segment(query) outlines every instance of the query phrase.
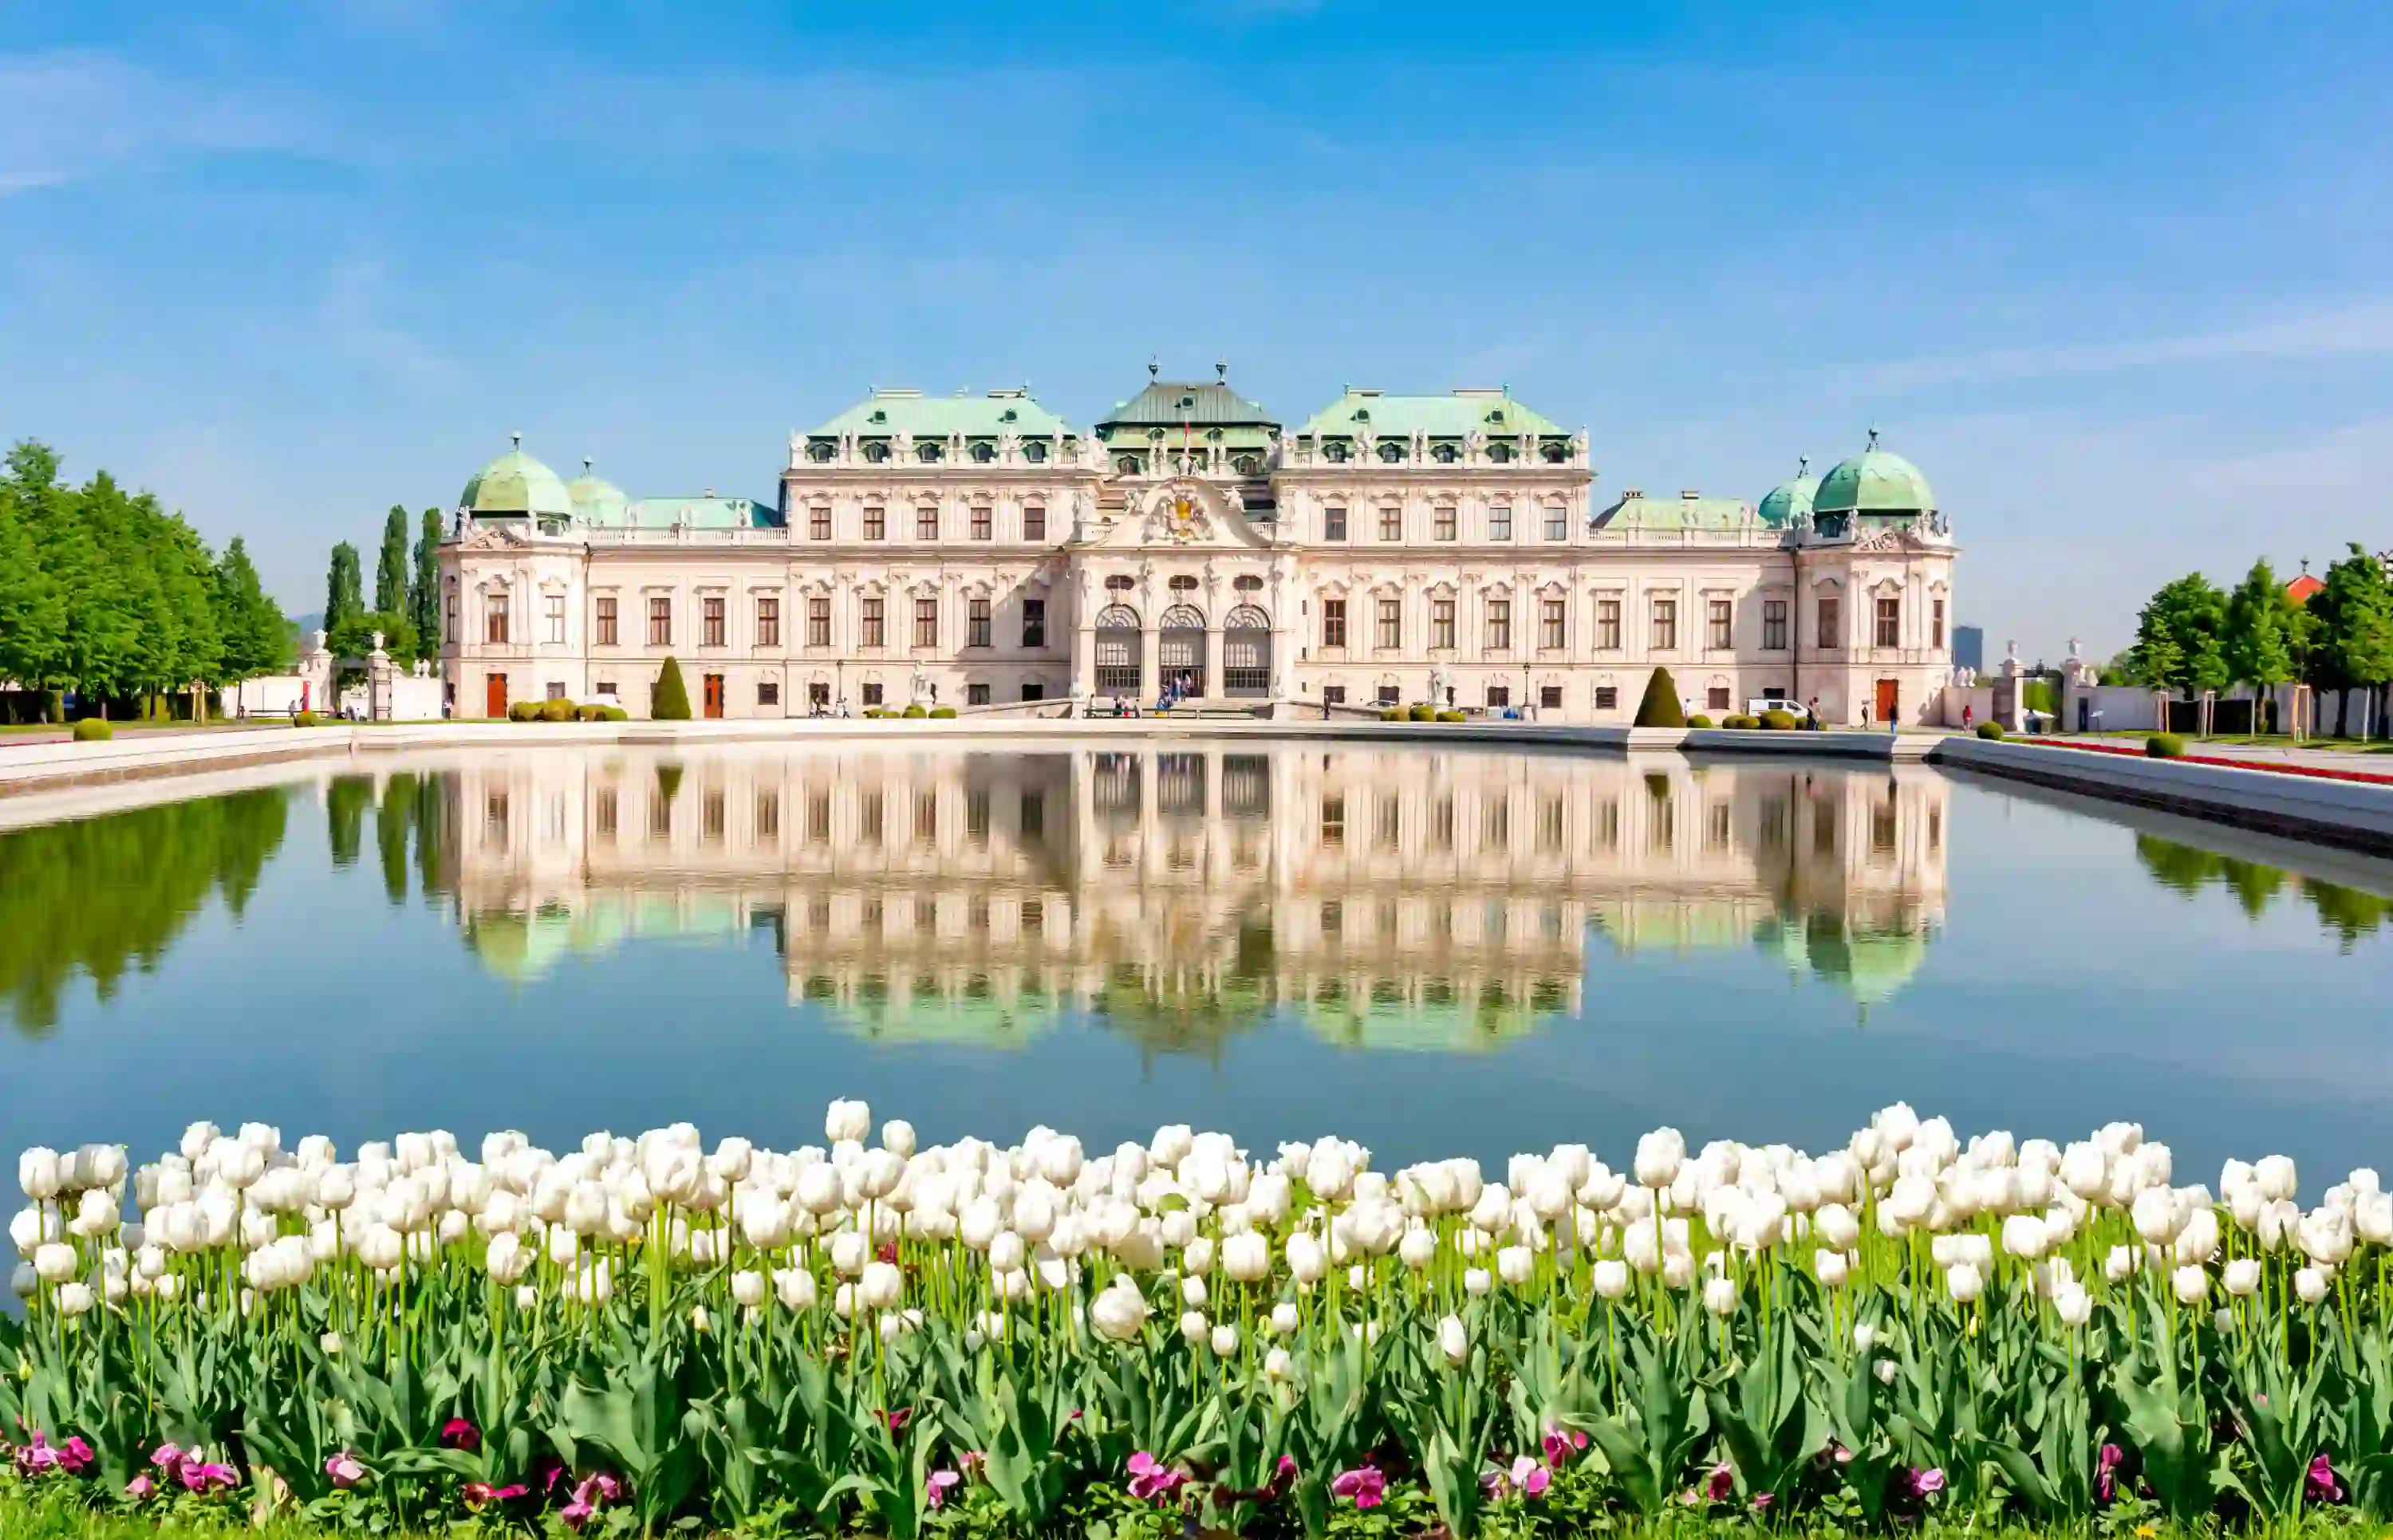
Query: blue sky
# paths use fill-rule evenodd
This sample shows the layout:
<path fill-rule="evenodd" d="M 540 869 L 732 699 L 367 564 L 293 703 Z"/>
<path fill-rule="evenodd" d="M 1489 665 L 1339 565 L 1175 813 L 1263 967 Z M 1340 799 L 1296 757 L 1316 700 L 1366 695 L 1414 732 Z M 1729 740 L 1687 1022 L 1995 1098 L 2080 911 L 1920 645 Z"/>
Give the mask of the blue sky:
<path fill-rule="evenodd" d="M 1966 545 L 1957 619 L 2053 656 L 2073 633 L 2105 652 L 2128 639 L 2139 598 L 2166 577 L 2393 542 L 2393 9 L 2378 5 L 1510 5 L 1498 9 L 1275 0 L 1140 5 L 451 5 L 433 0 L 190 7 L 0 0 L 0 437 L 35 436 L 152 489 L 218 542 L 241 531 L 290 608 L 315 607 L 331 542 L 372 542 L 387 504 L 444 505 L 512 430 L 568 474 L 585 452 L 635 495 L 716 489 L 770 498 L 787 431 L 826 419 L 876 383 L 945 391 L 1024 383 L 1079 424 L 1137 388 L 1149 356 L 1192 374 L 1226 357 L 1234 382 L 1294 422 L 1352 383 L 1420 391 L 1496 383 L 1592 436 L 1602 494 L 1630 487 L 1759 496 L 1809 452 L 1816 467 L 1859 446 L 1870 424 L 1929 472 Z"/>

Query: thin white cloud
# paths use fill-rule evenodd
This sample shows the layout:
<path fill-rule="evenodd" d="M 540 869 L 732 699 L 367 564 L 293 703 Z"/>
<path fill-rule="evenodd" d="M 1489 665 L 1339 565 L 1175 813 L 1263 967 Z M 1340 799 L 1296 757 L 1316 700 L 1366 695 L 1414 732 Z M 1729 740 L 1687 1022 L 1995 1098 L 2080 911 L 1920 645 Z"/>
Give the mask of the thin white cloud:
<path fill-rule="evenodd" d="M 307 141 L 301 126 L 288 106 L 261 92 L 220 93 L 198 90 L 111 54 L 81 50 L 0 55 L 0 196 L 63 184 L 104 168 L 163 154 L 294 147 Z"/>
<path fill-rule="evenodd" d="M 2378 297 L 2238 328 L 2171 337 L 2118 342 L 2022 346 L 1957 356 L 1893 362 L 1862 371 L 1861 384 L 1883 390 L 2042 378 L 2150 367 L 2163 364 L 2256 359 L 2279 360 L 2393 354 L 2393 297 Z"/>

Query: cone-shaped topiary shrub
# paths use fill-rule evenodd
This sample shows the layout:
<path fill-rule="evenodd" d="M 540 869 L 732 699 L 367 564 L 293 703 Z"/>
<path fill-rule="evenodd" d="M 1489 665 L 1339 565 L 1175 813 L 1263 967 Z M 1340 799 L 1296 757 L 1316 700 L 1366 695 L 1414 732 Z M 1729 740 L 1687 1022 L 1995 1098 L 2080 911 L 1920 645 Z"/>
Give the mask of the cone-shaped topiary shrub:
<path fill-rule="evenodd" d="M 663 661 L 652 698 L 651 719 L 659 721 L 687 721 L 691 719 L 691 710 L 683 677 L 676 659 L 669 655 Z"/>
<path fill-rule="evenodd" d="M 1686 727 L 1687 722 L 1673 679 L 1667 668 L 1657 668 L 1652 672 L 1634 720 L 1634 725 L 1640 727 Z"/>

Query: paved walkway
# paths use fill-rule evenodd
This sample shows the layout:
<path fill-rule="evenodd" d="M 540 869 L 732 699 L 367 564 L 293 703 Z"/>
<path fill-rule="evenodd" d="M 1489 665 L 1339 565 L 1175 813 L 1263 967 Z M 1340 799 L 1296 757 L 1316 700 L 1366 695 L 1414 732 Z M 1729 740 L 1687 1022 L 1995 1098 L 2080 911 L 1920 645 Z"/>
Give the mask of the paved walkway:
<path fill-rule="evenodd" d="M 2308 768 L 2374 774 L 2393 774 L 2393 751 L 2305 748 L 2284 743 L 2255 745 L 2185 737 L 2186 754 L 2194 757 L 2288 764 Z M 2139 748 L 2141 736 L 2095 737 L 2077 735 L 2051 735 L 2028 738 L 2021 741 L 2078 742 L 2108 748 Z"/>
<path fill-rule="evenodd" d="M 111 723 L 113 739 L 191 737 L 209 737 L 230 732 L 256 731 L 270 728 L 289 729 L 288 720 L 256 719 L 209 724 L 198 728 L 188 723 L 147 724 L 137 722 Z M 0 731 L 0 748 L 20 745 L 72 741 L 71 726 L 46 727 Z"/>

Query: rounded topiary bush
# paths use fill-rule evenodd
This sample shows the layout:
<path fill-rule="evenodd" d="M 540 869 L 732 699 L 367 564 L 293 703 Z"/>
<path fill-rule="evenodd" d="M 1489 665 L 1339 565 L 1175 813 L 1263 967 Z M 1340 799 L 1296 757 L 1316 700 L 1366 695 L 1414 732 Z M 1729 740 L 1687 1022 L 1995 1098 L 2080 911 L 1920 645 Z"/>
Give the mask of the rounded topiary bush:
<path fill-rule="evenodd" d="M 1790 712 L 1781 710 L 1770 710 L 1761 713 L 1758 721 L 1758 725 L 1765 730 L 1779 731 L 1794 730 L 1798 725 L 1796 717 Z"/>
<path fill-rule="evenodd" d="M 619 706 L 602 706 L 598 708 L 600 720 L 612 723 L 628 722 L 629 716 L 627 710 Z"/>
<path fill-rule="evenodd" d="M 1722 728 L 1735 730 L 1750 730 L 1759 727 L 1759 720 L 1752 715 L 1741 713 L 1732 713 L 1723 717 L 1720 724 Z"/>
<path fill-rule="evenodd" d="M 1442 723 L 1460 723 L 1466 721 L 1466 713 L 1458 710 L 1448 710 L 1437 712 L 1435 720 Z"/>
<path fill-rule="evenodd" d="M 574 703 L 566 698 L 555 698 L 543 702 L 540 709 L 540 719 L 549 723 L 567 723 L 574 720 L 576 714 Z"/>
<path fill-rule="evenodd" d="M 539 720 L 541 708 L 539 701 L 520 700 L 510 703 L 507 709 L 507 720 L 514 723 L 528 723 Z"/>
<path fill-rule="evenodd" d="M 2146 752 L 2149 757 L 2164 759 L 2181 759 L 2185 753 L 2185 742 L 2180 735 L 2164 732 L 2152 735 L 2146 740 Z"/>
<path fill-rule="evenodd" d="M 929 717 L 935 719 L 955 719 L 958 714 L 957 710 L 950 706 L 942 705 L 932 709 L 928 713 Z"/>
<path fill-rule="evenodd" d="M 1409 709 L 1409 720 L 1416 722 L 1431 722 L 1435 720 L 1436 711 L 1434 707 L 1427 703 L 1415 703 Z"/>
<path fill-rule="evenodd" d="M 1652 672 L 1633 722 L 1637 727 L 1685 727 L 1688 723 L 1672 677 L 1667 668 L 1657 668 Z"/>
<path fill-rule="evenodd" d="M 1710 729 L 1716 724 L 1708 714 L 1697 713 L 1687 717 L 1685 725 L 1692 729 Z"/>
<path fill-rule="evenodd" d="M 107 741 L 112 737 L 112 726 L 108 721 L 98 718 L 86 718 L 74 723 L 72 732 L 72 739 L 79 742 L 91 741 Z"/>
<path fill-rule="evenodd" d="M 2001 740 L 2007 735 L 2001 722 L 1986 721 L 1976 724 L 1975 733 L 1979 738 L 1990 740 Z"/>
<path fill-rule="evenodd" d="M 578 704 L 573 711 L 573 717 L 576 721 L 587 723 L 603 721 L 606 708 L 602 705 L 595 703 Z"/>
<path fill-rule="evenodd" d="M 294 727 L 313 727 L 320 724 L 319 714 L 311 711 L 302 711 L 294 713 L 292 723 Z"/>
<path fill-rule="evenodd" d="M 1379 713 L 1380 720 L 1384 723 L 1401 722 L 1406 719 L 1406 711 L 1402 708 L 1392 707 L 1381 709 Z"/>
<path fill-rule="evenodd" d="M 909 703 L 903 711 L 901 714 L 905 719 L 922 719 L 928 714 L 925 708 L 919 703 Z"/>

